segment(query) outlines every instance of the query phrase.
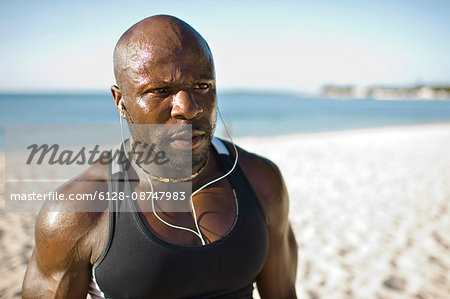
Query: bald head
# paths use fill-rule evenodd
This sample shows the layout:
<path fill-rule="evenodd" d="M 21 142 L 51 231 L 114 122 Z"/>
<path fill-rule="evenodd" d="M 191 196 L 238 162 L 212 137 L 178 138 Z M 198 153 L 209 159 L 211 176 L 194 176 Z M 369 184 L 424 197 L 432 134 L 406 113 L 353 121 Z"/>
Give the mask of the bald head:
<path fill-rule="evenodd" d="M 208 45 L 201 35 L 189 25 L 183 21 L 175 17 L 166 15 L 157 15 L 145 19 L 137 23 L 127 30 L 121 37 L 117 43 L 114 52 L 114 73 L 117 84 L 122 91 L 125 92 L 128 84 L 137 84 L 141 83 L 137 74 L 143 74 L 154 62 L 163 63 L 178 59 L 186 59 L 186 63 L 192 62 L 202 64 L 206 63 L 211 65 L 211 70 L 214 75 L 214 68 L 212 55 Z"/>

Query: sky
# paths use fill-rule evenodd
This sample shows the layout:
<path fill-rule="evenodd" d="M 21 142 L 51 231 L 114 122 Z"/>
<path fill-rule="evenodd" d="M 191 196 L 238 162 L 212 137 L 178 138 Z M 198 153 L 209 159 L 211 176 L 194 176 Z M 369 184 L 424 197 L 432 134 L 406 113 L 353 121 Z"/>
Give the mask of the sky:
<path fill-rule="evenodd" d="M 334 1 L 330 0 L 318 1 L 220 1 L 216 0 L 202 1 L 19 1 L 2 1 L 0 5 L 0 32 L 1 36 L 0 59 L 0 92 L 95 91 L 108 91 L 114 80 L 112 68 L 112 54 L 115 44 L 123 32 L 143 18 L 157 14 L 168 14 L 176 16 L 193 26 L 208 42 L 215 58 L 218 90 L 247 90 L 299 92 L 315 93 L 325 84 L 380 85 L 450 84 L 450 1 L 383 1 Z"/>

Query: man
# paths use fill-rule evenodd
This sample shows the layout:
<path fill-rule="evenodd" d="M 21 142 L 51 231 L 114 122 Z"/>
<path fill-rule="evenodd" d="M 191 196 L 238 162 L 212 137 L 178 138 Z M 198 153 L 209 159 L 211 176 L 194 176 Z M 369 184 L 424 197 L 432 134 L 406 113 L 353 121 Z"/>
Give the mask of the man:
<path fill-rule="evenodd" d="M 23 298 L 85 298 L 88 292 L 94 297 L 127 298 L 250 298 L 254 280 L 262 298 L 296 298 L 295 287 L 297 260 L 297 248 L 293 232 L 288 221 L 288 195 L 280 172 L 272 162 L 239 148 L 234 153 L 233 146 L 212 137 L 215 128 L 217 107 L 214 65 L 212 55 L 206 42 L 192 27 L 175 17 L 160 15 L 144 19 L 130 28 L 118 41 L 114 54 L 114 70 L 117 84 L 111 87 L 116 106 L 121 116 L 128 121 L 130 129 L 136 124 L 192 125 L 192 174 L 188 179 L 195 190 L 221 176 L 231 169 L 237 153 L 239 162 L 227 178 L 208 185 L 192 197 L 196 213 L 146 213 L 138 203 L 135 212 L 119 213 L 105 202 L 102 212 L 66 212 L 88 203 L 82 202 L 58 202 L 44 205 L 37 220 L 35 235 L 36 244 L 24 279 Z M 145 170 L 131 160 L 131 169 L 114 171 L 111 166 L 96 163 L 80 176 L 61 187 L 59 193 L 89 193 L 128 189 L 128 192 L 146 192 L 153 184 L 156 191 L 168 183 L 145 174 Z M 111 178 L 117 176 L 130 179 L 120 186 L 114 185 Z M 127 200 L 122 205 L 134 205 Z M 173 226 L 191 229 L 178 229 Z"/>

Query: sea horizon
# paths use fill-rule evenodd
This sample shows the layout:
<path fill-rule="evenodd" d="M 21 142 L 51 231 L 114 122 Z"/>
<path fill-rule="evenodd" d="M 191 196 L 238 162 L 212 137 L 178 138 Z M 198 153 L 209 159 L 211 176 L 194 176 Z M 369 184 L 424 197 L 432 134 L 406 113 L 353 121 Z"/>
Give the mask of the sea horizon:
<path fill-rule="evenodd" d="M 300 96 L 291 92 L 263 91 L 259 92 L 240 90 L 218 92 L 218 101 L 219 109 L 232 137 L 257 136 L 269 136 L 302 133 L 308 133 L 379 127 L 413 125 L 435 123 L 450 123 L 450 101 L 440 100 L 435 101 L 425 100 L 395 100 L 351 99 L 347 100 Z M 9 124 L 114 124 L 119 122 L 119 117 L 111 95 L 104 93 L 40 93 L 36 94 L 26 93 L 0 93 L 0 102 L 7 111 L 2 117 L 0 123 L 0 150 L 4 151 L 5 126 Z M 216 135 L 220 137 L 226 136 L 223 124 L 218 114 Z"/>

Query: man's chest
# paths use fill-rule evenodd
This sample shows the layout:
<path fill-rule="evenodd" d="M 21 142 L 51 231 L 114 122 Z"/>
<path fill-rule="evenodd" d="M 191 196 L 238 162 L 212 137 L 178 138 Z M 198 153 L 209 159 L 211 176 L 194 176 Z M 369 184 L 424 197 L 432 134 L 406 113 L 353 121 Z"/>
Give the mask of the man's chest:
<path fill-rule="evenodd" d="M 173 199 L 176 191 L 168 190 L 160 191 L 156 187 L 154 193 L 160 192 L 161 195 L 168 191 L 170 195 L 165 198 L 154 197 L 149 200 L 134 202 L 137 211 L 141 211 L 138 215 L 146 229 L 161 240 L 172 244 L 190 246 L 194 246 L 201 245 L 200 238 L 188 230 L 172 227 L 175 226 L 186 228 L 197 231 L 194 219 L 196 217 L 199 229 L 204 238 L 206 243 L 211 243 L 220 239 L 230 231 L 235 223 L 239 208 L 235 192 L 227 180 L 223 181 L 202 190 L 193 196 L 191 200 L 189 195 L 183 198 L 179 195 L 177 199 Z M 139 186 L 132 190 L 140 195 L 146 189 Z"/>

